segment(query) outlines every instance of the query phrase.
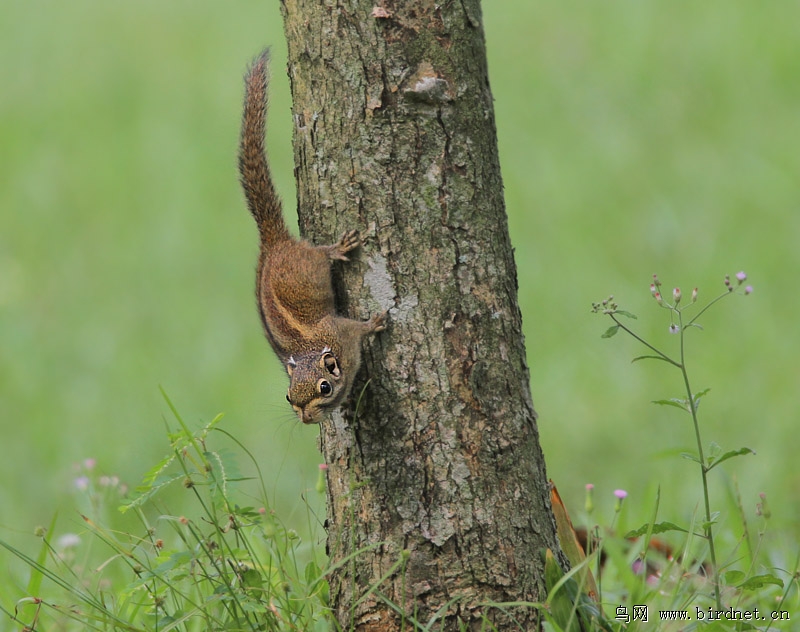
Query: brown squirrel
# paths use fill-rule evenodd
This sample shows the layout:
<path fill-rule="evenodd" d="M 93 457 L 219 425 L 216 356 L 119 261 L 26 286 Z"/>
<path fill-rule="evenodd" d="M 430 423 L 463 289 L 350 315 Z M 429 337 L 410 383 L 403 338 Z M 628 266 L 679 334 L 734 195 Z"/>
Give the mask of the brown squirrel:
<path fill-rule="evenodd" d="M 256 277 L 257 304 L 267 339 L 284 366 L 290 378 L 287 399 L 303 423 L 317 423 L 348 396 L 361 361 L 361 340 L 367 336 L 386 329 L 387 312 L 379 314 L 364 322 L 338 316 L 335 312 L 330 266 L 333 260 L 348 261 L 347 253 L 361 245 L 358 231 L 346 232 L 335 245 L 317 246 L 291 236 L 283 219 L 280 199 L 274 190 L 265 149 L 265 132 L 267 104 L 269 49 L 265 49 L 254 61 L 245 75 L 245 92 L 239 158 L 240 177 L 249 209 L 259 229 L 261 245 Z"/>

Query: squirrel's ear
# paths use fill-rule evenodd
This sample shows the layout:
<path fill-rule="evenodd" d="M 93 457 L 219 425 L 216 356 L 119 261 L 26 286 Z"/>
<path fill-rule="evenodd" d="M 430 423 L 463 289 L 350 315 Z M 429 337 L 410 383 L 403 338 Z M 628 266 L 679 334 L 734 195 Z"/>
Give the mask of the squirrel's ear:
<path fill-rule="evenodd" d="M 296 366 L 296 362 L 293 357 L 294 356 L 290 356 L 286 364 L 286 369 L 289 376 L 291 377 L 294 369 Z"/>
<path fill-rule="evenodd" d="M 329 374 L 335 378 L 339 378 L 341 374 L 339 364 L 335 356 L 331 352 L 327 352 L 322 355 L 320 364 Z"/>

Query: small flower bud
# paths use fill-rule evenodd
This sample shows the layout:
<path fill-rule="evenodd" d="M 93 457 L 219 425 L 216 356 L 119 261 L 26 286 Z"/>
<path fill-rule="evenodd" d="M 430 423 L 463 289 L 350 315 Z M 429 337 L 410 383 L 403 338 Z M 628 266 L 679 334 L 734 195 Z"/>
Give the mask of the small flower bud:
<path fill-rule="evenodd" d="M 657 292 L 657 288 L 655 284 L 656 283 L 651 283 L 650 288 L 651 296 L 652 294 L 654 297 Z"/>
<path fill-rule="evenodd" d="M 724 283 L 726 287 L 727 287 L 729 291 L 732 291 L 731 280 L 730 282 L 730 277 L 729 275 L 725 275 L 724 279 Z"/>
<path fill-rule="evenodd" d="M 698 289 L 699 288 L 695 287 L 692 292 L 691 298 L 691 302 L 694 303 L 697 301 L 698 295 Z"/>
<path fill-rule="evenodd" d="M 324 463 L 320 464 L 319 463 L 318 476 L 315 487 L 316 492 L 321 494 L 325 492 L 326 488 L 326 473 L 328 469 L 327 464 Z"/>
<path fill-rule="evenodd" d="M 747 278 L 747 274 L 743 271 L 741 271 L 735 274 L 736 278 L 740 284 L 746 280 Z"/>
<path fill-rule="evenodd" d="M 624 500 L 628 495 L 626 491 L 621 489 L 613 491 L 616 498 L 615 506 L 614 508 L 615 512 L 619 512 L 621 510 L 622 504 Z"/>
<path fill-rule="evenodd" d="M 753 291 L 753 287 L 750 285 L 749 285 L 745 287 L 744 294 L 747 295 L 751 294 Z"/>
<path fill-rule="evenodd" d="M 676 305 L 680 302 L 682 295 L 680 288 L 676 287 L 673 290 L 673 299 Z"/>
<path fill-rule="evenodd" d="M 585 502 L 585 510 L 587 514 L 592 514 L 594 506 L 593 503 L 593 493 L 594 485 L 590 483 L 585 486 L 586 491 Z"/>
<path fill-rule="evenodd" d="M 660 292 L 656 292 L 654 295 L 655 300 L 656 300 L 659 305 L 663 305 L 663 300 L 661 295 Z"/>
<path fill-rule="evenodd" d="M 673 323 L 669 325 L 669 333 L 672 334 L 676 334 L 680 331 L 680 327 L 677 324 Z"/>
<path fill-rule="evenodd" d="M 656 287 L 657 288 L 661 286 L 661 283 L 656 274 L 653 274 L 653 283 Z"/>

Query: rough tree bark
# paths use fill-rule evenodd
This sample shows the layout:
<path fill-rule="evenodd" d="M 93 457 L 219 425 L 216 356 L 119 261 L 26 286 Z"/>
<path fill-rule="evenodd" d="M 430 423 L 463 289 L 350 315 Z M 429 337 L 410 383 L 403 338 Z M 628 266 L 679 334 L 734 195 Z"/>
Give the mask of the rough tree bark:
<path fill-rule="evenodd" d="M 359 228 L 366 241 L 360 253 L 339 270 L 343 311 L 362 319 L 382 309 L 390 309 L 390 326 L 365 349 L 365 368 L 352 393 L 359 405 L 321 425 L 321 445 L 328 468 L 328 550 L 336 569 L 330 577 L 332 606 L 343 629 L 391 630 L 439 617 L 436 629 L 480 629 L 483 617 L 502 629 L 536 629 L 539 617 L 533 608 L 500 609 L 487 603 L 543 600 L 543 548 L 559 552 L 532 400 L 518 305 L 516 275 L 505 212 L 479 0 L 282 0 L 293 102 L 295 159 L 301 232 L 316 243 L 332 243 L 345 229 Z"/>

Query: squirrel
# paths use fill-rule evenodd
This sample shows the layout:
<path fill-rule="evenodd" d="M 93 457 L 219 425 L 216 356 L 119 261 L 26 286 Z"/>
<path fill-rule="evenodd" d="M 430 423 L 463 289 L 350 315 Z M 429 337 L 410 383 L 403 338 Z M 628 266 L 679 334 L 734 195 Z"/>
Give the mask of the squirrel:
<path fill-rule="evenodd" d="M 359 232 L 354 230 L 344 233 L 336 245 L 318 246 L 291 236 L 283 219 L 281 202 L 274 189 L 265 148 L 269 52 L 268 47 L 252 63 L 245 75 L 245 93 L 239 155 L 239 172 L 248 207 L 256 222 L 260 236 L 260 248 L 256 276 L 256 295 L 258 309 L 266 337 L 288 374 L 290 382 L 286 398 L 304 424 L 316 423 L 346 399 L 361 363 L 361 343 L 364 338 L 385 329 L 388 313 L 384 311 L 364 322 L 336 315 L 330 263 L 337 260 L 348 261 L 347 254 L 360 245 Z"/>

